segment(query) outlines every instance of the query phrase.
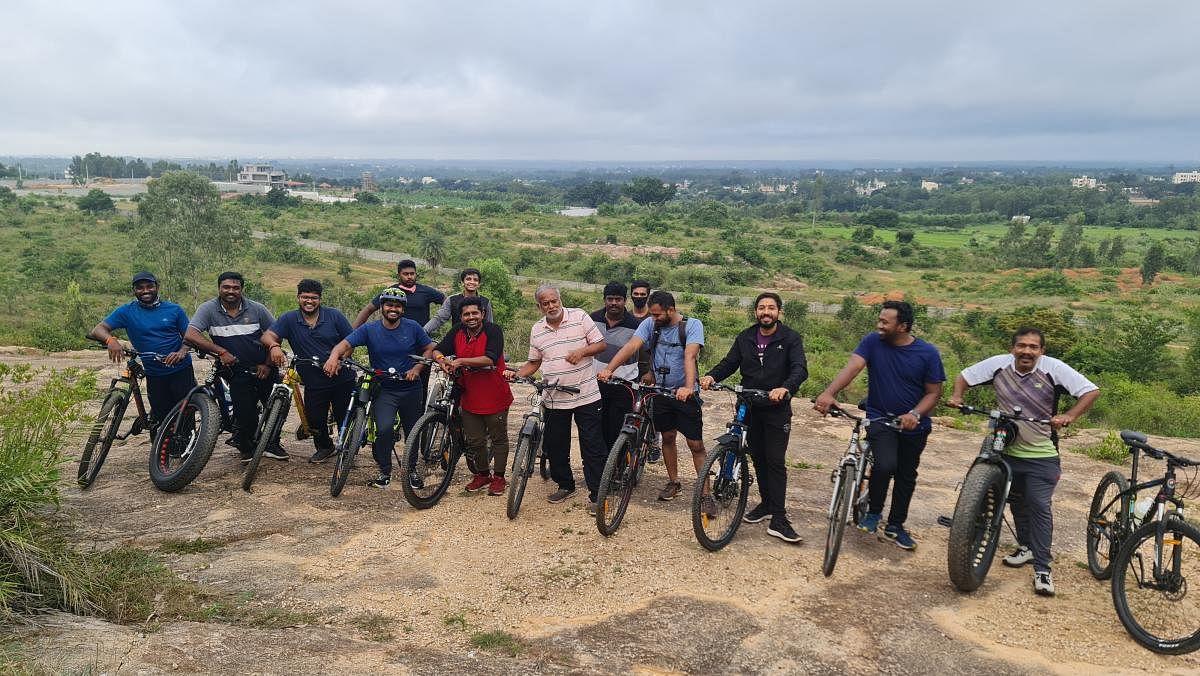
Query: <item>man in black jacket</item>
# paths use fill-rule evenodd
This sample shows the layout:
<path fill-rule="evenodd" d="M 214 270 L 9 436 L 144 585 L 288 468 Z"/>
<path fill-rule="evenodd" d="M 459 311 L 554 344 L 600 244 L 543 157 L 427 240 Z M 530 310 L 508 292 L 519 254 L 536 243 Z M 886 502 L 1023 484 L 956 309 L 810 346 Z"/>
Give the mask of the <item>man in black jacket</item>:
<path fill-rule="evenodd" d="M 755 300 L 756 324 L 739 333 L 726 356 L 700 380 L 701 389 L 706 389 L 740 369 L 743 386 L 770 391 L 770 402 L 755 406 L 749 417 L 747 441 L 759 476 L 758 486 L 762 502 L 743 517 L 746 522 L 756 523 L 771 518 L 767 533 L 790 543 L 800 543 L 801 539 L 788 520 L 785 507 L 787 476 L 785 457 L 790 433 L 791 409 L 789 398 L 809 376 L 801 335 L 780 322 L 783 304 L 779 294 L 764 291 Z"/>

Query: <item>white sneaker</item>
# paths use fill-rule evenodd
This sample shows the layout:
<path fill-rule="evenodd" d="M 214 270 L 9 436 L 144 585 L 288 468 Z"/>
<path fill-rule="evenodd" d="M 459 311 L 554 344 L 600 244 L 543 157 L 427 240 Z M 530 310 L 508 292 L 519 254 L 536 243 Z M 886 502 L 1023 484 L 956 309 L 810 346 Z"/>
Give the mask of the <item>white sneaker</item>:
<path fill-rule="evenodd" d="M 1036 594 L 1044 596 L 1055 596 L 1055 588 L 1050 571 L 1035 571 L 1034 576 L 1034 590 Z"/>
<path fill-rule="evenodd" d="M 1031 550 L 1027 547 L 1023 545 L 1019 545 L 1017 549 L 1003 559 L 1003 563 L 1007 566 L 1016 568 L 1024 565 L 1032 561 L 1034 557 Z"/>

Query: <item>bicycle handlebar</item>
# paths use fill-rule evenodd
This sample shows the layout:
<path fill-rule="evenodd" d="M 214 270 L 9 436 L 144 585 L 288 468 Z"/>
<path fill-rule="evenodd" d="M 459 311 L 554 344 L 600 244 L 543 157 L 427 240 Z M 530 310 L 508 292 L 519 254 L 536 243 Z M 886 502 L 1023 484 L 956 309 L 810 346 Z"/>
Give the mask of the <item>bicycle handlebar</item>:
<path fill-rule="evenodd" d="M 886 416 L 874 418 L 855 415 L 835 404 L 830 406 L 829 411 L 829 415 L 833 417 L 842 417 L 856 422 L 875 423 L 879 423 L 894 429 L 901 429 L 901 425 L 899 421 L 899 416 Z M 811 401 L 815 402 L 815 399 Z"/>
<path fill-rule="evenodd" d="M 515 377 L 509 382 L 514 383 L 528 384 L 534 387 L 539 393 L 548 390 L 556 390 L 573 394 L 579 394 L 580 388 L 572 386 L 566 386 L 544 380 L 540 381 L 528 376 L 524 377 Z"/>
<path fill-rule="evenodd" d="M 673 396 L 677 388 L 671 388 L 658 385 L 650 385 L 631 380 L 624 379 L 616 376 L 611 376 L 608 382 L 627 386 L 635 391 L 645 391 L 660 395 Z"/>
<path fill-rule="evenodd" d="M 1131 449 L 1141 450 L 1151 457 L 1160 460 L 1166 460 L 1171 463 L 1182 467 L 1199 466 L 1199 462 L 1176 455 L 1168 451 L 1150 446 L 1144 433 L 1131 430 L 1122 430 L 1120 434 L 1121 440 Z"/>
<path fill-rule="evenodd" d="M 143 359 L 149 358 L 161 362 L 168 354 L 153 352 L 139 352 L 121 345 L 122 353 L 127 357 L 135 357 Z M 103 346 L 107 347 L 107 343 L 92 335 L 89 334 L 84 337 L 98 343 Z M 189 352 L 195 352 L 195 349 L 189 349 Z"/>
<path fill-rule="evenodd" d="M 719 382 L 714 382 L 709 388 L 714 391 L 726 391 L 752 398 L 760 398 L 765 399 L 769 397 L 771 391 L 744 387 L 740 385 L 725 385 Z M 788 400 L 791 396 L 791 393 L 787 393 L 782 401 Z"/>
<path fill-rule="evenodd" d="M 1049 425 L 1052 420 L 1043 418 L 1033 418 L 1019 415 L 1019 414 L 1002 411 L 998 409 L 987 410 L 974 407 L 964 404 L 956 407 L 945 404 L 956 409 L 965 414 L 973 414 L 1012 420 L 1044 424 Z"/>

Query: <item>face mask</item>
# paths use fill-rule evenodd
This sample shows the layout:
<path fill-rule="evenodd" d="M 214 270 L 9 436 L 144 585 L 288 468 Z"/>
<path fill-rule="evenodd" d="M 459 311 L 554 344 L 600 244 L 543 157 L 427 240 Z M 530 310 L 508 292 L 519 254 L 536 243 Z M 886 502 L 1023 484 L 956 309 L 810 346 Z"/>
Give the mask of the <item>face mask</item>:
<path fill-rule="evenodd" d="M 631 300 L 635 307 L 640 310 L 645 307 L 648 301 L 648 297 L 632 297 Z"/>

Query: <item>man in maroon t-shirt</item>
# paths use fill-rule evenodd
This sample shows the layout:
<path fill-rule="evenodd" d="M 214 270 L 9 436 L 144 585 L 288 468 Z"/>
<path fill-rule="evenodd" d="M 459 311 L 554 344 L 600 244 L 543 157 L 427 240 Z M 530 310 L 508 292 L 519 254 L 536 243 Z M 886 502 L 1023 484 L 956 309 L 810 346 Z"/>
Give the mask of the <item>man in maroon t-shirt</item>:
<path fill-rule="evenodd" d="M 507 416 L 513 398 L 508 382 L 501 376 L 506 367 L 503 356 L 504 340 L 502 330 L 498 325 L 485 321 L 480 297 L 463 298 L 460 308 L 461 320 L 434 349 L 433 358 L 449 373 L 464 367 L 496 367 L 492 370 L 477 371 L 467 370 L 462 373 L 459 380 L 463 390 L 460 406 L 466 451 L 473 454 L 478 472 L 466 486 L 466 491 L 473 492 L 488 488 L 488 495 L 503 495 L 506 489 L 504 474 L 509 450 Z M 492 471 L 488 472 L 488 447 L 490 441 L 493 462 Z M 446 359 L 445 354 L 454 354 L 454 359 Z"/>

